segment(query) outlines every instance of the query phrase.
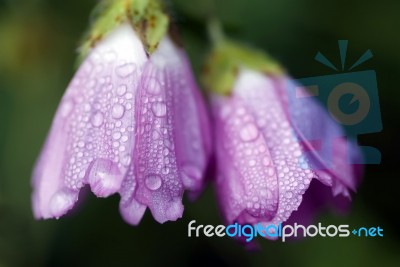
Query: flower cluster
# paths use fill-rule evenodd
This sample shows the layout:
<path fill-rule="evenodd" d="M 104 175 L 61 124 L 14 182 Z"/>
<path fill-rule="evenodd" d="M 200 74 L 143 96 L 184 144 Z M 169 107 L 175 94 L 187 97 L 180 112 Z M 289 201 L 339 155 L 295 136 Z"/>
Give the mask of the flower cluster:
<path fill-rule="evenodd" d="M 62 98 L 47 139 L 33 173 L 33 210 L 36 218 L 57 218 L 67 213 L 77 202 L 80 190 L 87 184 L 97 197 L 107 197 L 116 193 L 120 194 L 120 212 L 125 221 L 134 225 L 138 225 L 147 207 L 158 222 L 174 221 L 183 215 L 182 199 L 185 189 L 195 196 L 202 191 L 207 167 L 211 158 L 215 159 L 215 171 L 211 173 L 222 213 L 227 223 L 253 224 L 260 223 L 283 223 L 299 208 L 313 178 L 332 188 L 333 195 L 351 196 L 349 190 L 356 190 L 360 171 L 346 159 L 360 157 L 357 146 L 345 138 L 332 138 L 343 135 L 340 126 L 328 119 L 328 113 L 316 102 L 294 106 L 289 105 L 287 88 L 295 84 L 279 65 L 262 53 L 226 40 L 215 45 L 205 65 L 204 84 L 209 96 L 209 110 L 194 80 L 189 61 L 182 48 L 171 37 L 168 17 L 158 0 L 128 0 L 102 4 L 100 15 L 94 23 L 82 48 L 83 61 Z M 307 131 L 320 131 L 322 139 L 334 142 L 333 150 L 327 154 L 314 149 L 314 144 L 305 138 Z M 301 205 L 306 210 L 310 209 L 305 205 Z"/>

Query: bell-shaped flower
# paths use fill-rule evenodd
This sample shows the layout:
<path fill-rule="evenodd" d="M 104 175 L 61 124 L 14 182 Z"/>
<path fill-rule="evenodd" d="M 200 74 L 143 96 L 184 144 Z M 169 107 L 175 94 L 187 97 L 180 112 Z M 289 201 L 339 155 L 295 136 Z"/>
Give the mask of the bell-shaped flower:
<path fill-rule="evenodd" d="M 254 224 L 258 223 L 277 224 L 287 221 L 299 207 L 313 179 L 331 188 L 333 196 L 341 195 L 350 197 L 350 190 L 354 191 L 359 181 L 360 168 L 352 163 L 359 163 L 359 151 L 355 144 L 346 138 L 340 126 L 322 106 L 305 89 L 298 85 L 274 62 L 262 53 L 250 49 L 224 40 L 214 48 L 206 65 L 204 81 L 209 90 L 210 94 L 213 121 L 212 125 L 216 149 L 216 176 L 215 185 L 220 207 L 226 223 Z M 306 213 L 299 214 L 304 217 Z"/>
<path fill-rule="evenodd" d="M 123 218 L 130 224 L 138 224 L 147 207 L 158 222 L 172 221 L 181 217 L 183 210 L 182 199 L 185 189 L 195 193 L 201 190 L 203 183 L 203 175 L 208 162 L 210 151 L 209 122 L 202 97 L 194 81 L 188 60 L 183 50 L 174 43 L 167 32 L 169 18 L 160 11 L 158 1 L 143 1 L 149 5 L 145 10 L 133 10 L 124 5 L 128 1 L 115 1 L 104 18 L 119 22 L 112 27 L 106 28 L 106 36 L 98 35 L 103 29 L 94 27 L 87 47 L 92 46 L 64 94 L 56 114 L 45 144 L 34 170 L 32 182 L 33 188 L 33 209 L 36 218 L 57 218 L 67 213 L 77 202 L 80 190 L 86 185 L 90 186 L 92 192 L 99 197 L 107 197 L 115 193 L 121 194 L 120 211 Z M 152 24 L 148 29 L 141 26 Z M 92 36 L 102 36 L 100 40 Z M 102 21 L 97 26 L 105 25 Z"/>

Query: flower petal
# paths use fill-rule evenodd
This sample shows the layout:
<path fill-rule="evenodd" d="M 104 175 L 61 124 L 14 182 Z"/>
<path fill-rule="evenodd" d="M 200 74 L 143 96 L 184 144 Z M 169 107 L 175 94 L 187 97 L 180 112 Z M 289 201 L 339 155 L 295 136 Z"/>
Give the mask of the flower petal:
<path fill-rule="evenodd" d="M 246 142 L 256 142 L 259 140 L 264 140 L 263 145 L 270 155 L 272 165 L 274 168 L 274 173 L 278 188 L 273 192 L 272 196 L 277 199 L 277 209 L 273 217 L 269 218 L 266 216 L 259 218 L 254 213 L 252 216 L 265 222 L 278 223 L 285 221 L 293 211 L 297 209 L 301 202 L 304 193 L 315 174 L 309 170 L 307 162 L 300 163 L 303 153 L 302 149 L 295 137 L 289 121 L 284 109 L 280 102 L 279 92 L 274 89 L 276 85 L 272 79 L 260 73 L 243 68 L 240 72 L 233 91 L 231 98 L 235 99 L 245 104 L 243 104 L 248 123 L 255 126 L 250 127 L 241 121 L 236 131 L 242 134 L 242 140 L 233 144 L 237 147 L 242 145 Z M 217 153 L 219 164 L 222 164 L 222 172 L 224 176 L 225 183 L 233 183 L 237 180 L 248 180 L 250 184 L 254 186 L 254 190 L 261 192 L 265 189 L 261 181 L 269 186 L 272 181 L 266 180 L 270 177 L 259 172 L 256 176 L 243 173 L 240 178 L 233 179 L 231 170 L 235 169 L 234 164 L 239 160 L 246 160 L 247 156 L 242 154 L 237 153 L 237 159 L 231 162 L 226 158 L 220 156 L 224 153 Z M 232 137 L 227 136 L 217 136 L 217 141 L 221 142 Z M 245 189 L 245 192 L 235 192 L 241 197 L 245 197 L 248 193 Z M 258 135 L 262 136 L 262 139 L 258 139 Z M 221 150 L 227 149 L 218 147 Z M 259 147 L 259 144 L 253 147 Z"/>
<path fill-rule="evenodd" d="M 197 195 L 201 190 L 204 184 L 204 173 L 206 169 L 211 152 L 211 145 L 209 119 L 202 97 L 194 81 L 186 55 L 179 51 L 181 60 L 178 71 L 176 65 L 174 72 L 170 74 L 170 82 L 175 85 L 171 87 L 174 96 L 173 103 L 173 112 L 175 115 L 174 128 L 176 151 L 178 166 L 184 187 L 189 190 L 191 196 Z"/>
<path fill-rule="evenodd" d="M 130 164 L 130 166 L 122 183 L 120 188 L 119 193 L 121 197 L 119 208 L 121 215 L 126 222 L 132 225 L 137 225 L 140 221 L 143 216 L 146 209 L 146 206 L 137 201 L 134 196 L 137 186 L 137 182 L 135 178 L 135 171 L 134 164 Z"/>
<path fill-rule="evenodd" d="M 348 188 L 354 190 L 358 186 L 360 174 L 356 172 L 358 167 L 354 164 L 361 161 L 362 155 L 356 143 L 346 137 L 345 133 L 338 123 L 322 106 L 317 100 L 302 87 L 289 79 L 281 79 L 276 81 L 279 84 L 278 88 L 285 88 L 285 92 L 281 92 L 281 99 L 296 133 L 296 135 L 308 152 L 306 156 L 310 163 L 310 168 L 314 169 L 317 174 L 319 180 L 325 184 L 332 187 L 334 195 L 340 194 L 349 197 Z"/>
<path fill-rule="evenodd" d="M 77 200 L 79 190 L 86 184 L 90 184 L 92 190 L 98 197 L 105 197 L 118 191 L 129 166 L 134 144 L 134 100 L 139 80 L 138 71 L 147 59 L 143 46 L 131 27 L 127 25 L 122 25 L 116 29 L 94 49 L 80 67 L 67 89 L 53 122 L 47 141 L 33 175 L 33 201 L 35 217 L 40 218 L 47 218 L 58 217 L 66 213 L 74 204 Z"/>
<path fill-rule="evenodd" d="M 211 145 L 208 115 L 205 108 L 203 100 L 194 81 L 186 55 L 167 37 L 161 41 L 158 49 L 152 56 L 144 71 L 142 79 L 142 86 L 138 99 L 139 103 L 138 120 L 140 133 L 137 140 L 137 147 L 139 187 L 135 196 L 142 203 L 148 205 L 155 219 L 162 223 L 168 220 L 175 220 L 181 217 L 183 210 L 182 200 L 183 190 L 187 188 L 192 196 L 199 193 L 204 183 L 203 175 L 207 166 L 211 150 Z"/>
<path fill-rule="evenodd" d="M 286 221 L 299 206 L 312 178 L 316 178 L 332 188 L 333 195 L 341 194 L 349 198 L 349 189 L 354 189 L 357 185 L 358 169 L 353 166 L 352 162 L 359 162 L 360 153 L 355 144 L 345 139 L 341 128 L 312 97 L 304 101 L 297 99 L 297 95 L 306 96 L 304 89 L 294 84 L 289 78 L 282 76 L 271 77 L 255 71 L 241 69 L 231 95 L 224 97 L 213 96 L 213 108 L 217 149 L 218 169 L 217 188 L 222 209 L 228 222 L 238 221 L 240 223 L 278 223 Z M 264 157 L 254 153 L 259 147 L 266 148 L 270 164 L 274 169 L 272 177 L 264 173 L 269 167 L 259 168 L 260 160 Z M 275 205 L 268 213 L 256 211 L 258 207 L 266 208 L 265 200 Z M 261 193 L 266 188 L 272 191 L 267 199 Z M 254 202 L 249 201 L 249 196 L 254 196 Z M 289 90 L 296 88 L 296 94 Z M 249 162 L 250 167 L 243 164 Z"/>
<path fill-rule="evenodd" d="M 215 131 L 217 143 L 218 174 L 216 182 L 220 203 L 223 207 L 224 216 L 230 224 L 235 221 L 242 223 L 256 223 L 260 220 L 269 221 L 275 216 L 278 208 L 278 182 L 274 164 L 269 150 L 266 146 L 266 141 L 256 125 L 252 112 L 242 100 L 233 98 L 231 99 L 220 97 L 214 97 L 213 102 L 215 114 Z"/>

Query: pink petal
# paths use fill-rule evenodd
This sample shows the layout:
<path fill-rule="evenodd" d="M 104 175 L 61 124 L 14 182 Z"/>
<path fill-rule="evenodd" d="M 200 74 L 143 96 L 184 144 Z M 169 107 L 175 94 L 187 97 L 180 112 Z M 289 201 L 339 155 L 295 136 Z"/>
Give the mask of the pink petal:
<path fill-rule="evenodd" d="M 33 175 L 33 205 L 36 218 L 46 218 L 59 217 L 71 209 L 77 200 L 79 191 L 85 184 L 89 184 L 96 196 L 105 197 L 118 192 L 126 172 L 130 164 L 134 143 L 134 99 L 139 81 L 138 70 L 146 61 L 146 55 L 139 39 L 129 25 L 122 25 L 113 32 L 94 49 L 80 67 L 67 89 L 55 116 L 49 135 Z"/>
<path fill-rule="evenodd" d="M 204 133 L 208 128 L 208 122 L 201 121 L 206 116 L 191 76 L 188 70 L 187 59 L 173 44 L 167 37 L 161 42 L 157 51 L 151 56 L 151 60 L 144 69 L 140 91 L 137 96 L 137 110 L 138 134 L 136 140 L 135 160 L 137 164 L 137 175 L 138 187 L 134 198 L 149 207 L 155 219 L 160 222 L 171 221 L 181 218 L 183 210 L 182 199 L 184 189 L 200 190 L 204 171 L 206 167 L 208 156 L 207 150 L 208 142 Z"/>

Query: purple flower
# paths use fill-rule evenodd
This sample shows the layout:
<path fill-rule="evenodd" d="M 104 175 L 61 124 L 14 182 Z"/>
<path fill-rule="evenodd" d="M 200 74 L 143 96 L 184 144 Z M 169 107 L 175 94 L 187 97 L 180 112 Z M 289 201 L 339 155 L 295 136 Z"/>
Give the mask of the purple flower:
<path fill-rule="evenodd" d="M 175 45 L 167 35 L 163 37 L 157 49 L 148 57 L 142 43 L 130 25 L 122 24 L 116 28 L 100 42 L 94 48 L 82 64 L 68 87 L 57 111 L 48 137 L 33 173 L 33 209 L 36 218 L 57 218 L 67 213 L 76 203 L 81 188 L 88 184 L 97 197 L 107 197 L 117 192 L 121 195 L 120 210 L 122 216 L 129 224 L 139 224 L 147 206 L 158 223 L 181 218 L 183 210 L 182 199 L 185 188 L 195 193 L 202 189 L 203 174 L 206 167 L 210 151 L 209 124 L 202 98 L 193 79 L 189 63 L 183 51 Z"/>
<path fill-rule="evenodd" d="M 329 114 L 314 100 L 295 102 L 291 97 L 289 89 L 297 86 L 284 74 L 267 74 L 244 67 L 239 70 L 230 94 L 211 94 L 216 150 L 217 166 L 216 189 L 222 212 L 227 223 L 237 222 L 241 224 L 270 223 L 276 224 L 287 221 L 293 212 L 297 210 L 313 178 L 331 188 L 332 195 L 350 197 L 349 190 L 355 190 L 358 183 L 359 170 L 348 160 L 360 157 L 357 147 L 345 138 L 341 128 L 331 119 Z M 304 206 L 304 214 L 299 210 L 299 217 L 311 216 L 311 206 Z M 305 97 L 306 91 L 301 88 L 296 91 Z M 324 142 L 329 144 L 330 149 L 321 149 Z M 308 140 L 309 136 L 317 136 L 320 140 Z"/>

